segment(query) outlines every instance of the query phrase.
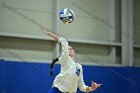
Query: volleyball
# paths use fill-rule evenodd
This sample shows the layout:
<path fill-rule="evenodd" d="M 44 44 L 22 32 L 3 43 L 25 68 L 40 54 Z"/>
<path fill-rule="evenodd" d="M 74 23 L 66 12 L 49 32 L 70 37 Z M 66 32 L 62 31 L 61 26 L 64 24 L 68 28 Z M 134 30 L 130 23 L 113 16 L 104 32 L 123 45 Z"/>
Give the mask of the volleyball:
<path fill-rule="evenodd" d="M 72 23 L 75 17 L 74 12 L 69 8 L 64 8 L 66 9 L 62 9 L 60 12 L 60 19 L 63 23 L 67 24 Z"/>

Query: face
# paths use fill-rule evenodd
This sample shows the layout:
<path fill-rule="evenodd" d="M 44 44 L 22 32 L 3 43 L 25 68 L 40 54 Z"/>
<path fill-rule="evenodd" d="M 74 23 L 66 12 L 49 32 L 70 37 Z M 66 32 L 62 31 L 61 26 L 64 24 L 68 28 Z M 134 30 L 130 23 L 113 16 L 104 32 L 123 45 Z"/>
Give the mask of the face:
<path fill-rule="evenodd" d="M 75 53 L 74 49 L 70 46 L 68 47 L 69 51 L 69 56 L 74 56 L 75 54 Z"/>

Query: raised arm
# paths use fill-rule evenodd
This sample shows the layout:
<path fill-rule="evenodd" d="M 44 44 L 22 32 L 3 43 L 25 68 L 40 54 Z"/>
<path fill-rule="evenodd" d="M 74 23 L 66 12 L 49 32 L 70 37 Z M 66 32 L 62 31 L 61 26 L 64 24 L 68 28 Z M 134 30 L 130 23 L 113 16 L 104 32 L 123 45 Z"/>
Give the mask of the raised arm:
<path fill-rule="evenodd" d="M 53 38 L 54 40 L 59 42 L 60 44 L 61 42 L 62 48 L 62 52 L 60 57 L 59 58 L 62 62 L 63 63 L 67 62 L 67 61 L 69 57 L 68 43 L 65 38 L 64 38 L 53 33 L 48 31 L 45 29 L 42 30 L 42 31 Z"/>

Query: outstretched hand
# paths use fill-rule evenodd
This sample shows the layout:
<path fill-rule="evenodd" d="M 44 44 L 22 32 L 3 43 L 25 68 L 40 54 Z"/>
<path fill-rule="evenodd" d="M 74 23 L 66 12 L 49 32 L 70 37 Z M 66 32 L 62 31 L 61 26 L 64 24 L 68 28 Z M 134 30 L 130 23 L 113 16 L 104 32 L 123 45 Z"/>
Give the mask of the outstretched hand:
<path fill-rule="evenodd" d="M 102 84 L 98 84 L 92 81 L 91 88 L 93 91 L 100 87 Z"/>
<path fill-rule="evenodd" d="M 42 32 L 46 33 L 47 34 L 49 32 L 48 29 L 44 28 L 42 28 Z"/>
<path fill-rule="evenodd" d="M 43 28 L 42 31 L 53 38 L 56 42 L 57 41 L 59 40 L 59 36 L 49 31 L 48 30 L 48 29 Z"/>

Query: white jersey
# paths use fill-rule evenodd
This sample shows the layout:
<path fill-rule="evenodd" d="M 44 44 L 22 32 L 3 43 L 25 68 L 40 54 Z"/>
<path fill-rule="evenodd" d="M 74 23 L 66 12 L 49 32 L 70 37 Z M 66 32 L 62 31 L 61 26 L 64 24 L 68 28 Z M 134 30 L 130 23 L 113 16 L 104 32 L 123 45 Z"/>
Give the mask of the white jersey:
<path fill-rule="evenodd" d="M 61 42 L 62 48 L 62 53 L 60 57 L 59 58 L 59 62 L 61 65 L 61 70 L 60 72 L 56 77 L 53 83 L 53 87 L 56 87 L 62 92 L 76 93 L 78 86 L 80 90 L 86 92 L 86 87 L 89 87 L 85 85 L 83 78 L 83 72 L 82 67 L 79 63 L 75 63 L 75 61 L 69 56 L 68 43 L 62 36 L 59 40 L 60 44 Z"/>

